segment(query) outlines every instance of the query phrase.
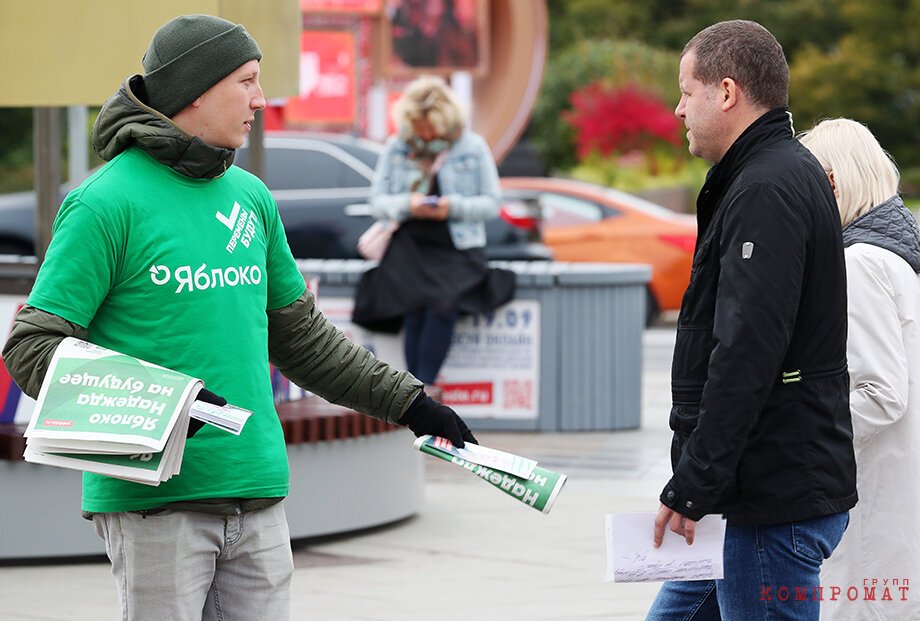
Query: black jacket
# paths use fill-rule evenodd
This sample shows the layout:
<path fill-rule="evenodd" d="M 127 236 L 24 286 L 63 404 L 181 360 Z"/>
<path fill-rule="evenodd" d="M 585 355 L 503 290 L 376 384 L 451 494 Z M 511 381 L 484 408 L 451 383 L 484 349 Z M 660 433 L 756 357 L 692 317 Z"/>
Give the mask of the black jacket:
<path fill-rule="evenodd" d="M 764 114 L 739 137 L 718 164 L 712 168 L 698 199 L 698 236 L 690 282 L 681 306 L 672 370 L 672 478 L 660 496 L 663 503 L 692 520 L 709 513 L 724 513 L 731 525 L 763 525 L 802 520 L 849 510 L 857 501 L 846 361 L 846 281 L 839 215 L 828 180 L 815 158 L 794 138 L 790 114 L 782 108 Z"/>

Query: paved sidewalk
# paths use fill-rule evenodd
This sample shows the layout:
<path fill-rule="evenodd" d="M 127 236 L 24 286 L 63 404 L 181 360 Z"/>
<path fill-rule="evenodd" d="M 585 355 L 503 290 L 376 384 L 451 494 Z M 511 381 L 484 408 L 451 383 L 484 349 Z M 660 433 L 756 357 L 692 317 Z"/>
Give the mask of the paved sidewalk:
<path fill-rule="evenodd" d="M 565 473 L 570 477 L 550 515 L 544 515 L 515 501 L 461 469 L 436 459 L 426 459 L 426 500 L 419 515 L 397 524 L 361 533 L 296 546 L 292 620 L 328 621 L 351 620 L 408 621 L 435 618 L 443 620 L 517 621 L 613 619 L 626 620 L 642 619 L 659 585 L 603 583 L 605 560 L 603 515 L 609 512 L 657 510 L 657 495 L 669 476 L 667 416 L 669 405 L 668 375 L 674 339 L 673 326 L 646 330 L 643 366 L 643 429 L 612 433 L 477 433 L 484 444 L 538 459 L 544 467 Z M 0 568 L 0 618 L 11 621 L 119 619 L 114 587 L 107 563 Z"/>

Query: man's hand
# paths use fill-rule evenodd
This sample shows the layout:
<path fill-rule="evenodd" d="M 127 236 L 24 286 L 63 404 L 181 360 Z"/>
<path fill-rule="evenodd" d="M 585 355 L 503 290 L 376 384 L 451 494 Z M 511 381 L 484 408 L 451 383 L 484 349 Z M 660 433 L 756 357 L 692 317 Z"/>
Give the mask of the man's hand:
<path fill-rule="evenodd" d="M 399 423 L 408 426 L 416 436 L 429 435 L 444 437 L 458 448 L 464 448 L 465 442 L 478 443 L 470 430 L 463 420 L 450 408 L 432 399 L 422 391 L 417 396 L 400 419 Z"/>
<path fill-rule="evenodd" d="M 695 533 L 696 521 L 687 518 L 661 503 L 657 516 L 654 521 L 654 547 L 659 548 L 663 540 L 665 527 L 669 526 L 671 531 L 684 537 L 688 545 L 693 544 Z"/>

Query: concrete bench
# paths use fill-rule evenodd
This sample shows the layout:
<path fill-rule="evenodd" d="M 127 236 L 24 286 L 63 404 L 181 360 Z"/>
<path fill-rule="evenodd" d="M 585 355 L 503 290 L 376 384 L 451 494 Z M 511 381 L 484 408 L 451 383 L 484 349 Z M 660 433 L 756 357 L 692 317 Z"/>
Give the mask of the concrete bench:
<path fill-rule="evenodd" d="M 303 399 L 281 403 L 276 405 L 286 441 L 289 445 L 353 438 L 391 431 L 402 428 L 343 407 L 330 404 L 316 397 L 308 397 Z"/>

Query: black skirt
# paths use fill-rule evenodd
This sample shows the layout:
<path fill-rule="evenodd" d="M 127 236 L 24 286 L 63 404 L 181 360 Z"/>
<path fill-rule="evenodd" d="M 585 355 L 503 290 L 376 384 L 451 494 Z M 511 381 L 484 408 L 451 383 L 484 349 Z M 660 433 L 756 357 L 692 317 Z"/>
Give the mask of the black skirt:
<path fill-rule="evenodd" d="M 392 333 L 400 332 L 404 315 L 425 308 L 455 308 L 462 314 L 477 314 L 490 311 L 510 301 L 514 295 L 514 272 L 489 267 L 483 249 L 458 250 L 453 246 L 446 221 L 414 220 L 404 221 L 394 234 L 379 266 L 364 273 L 357 288 L 352 322 L 371 330 Z"/>

